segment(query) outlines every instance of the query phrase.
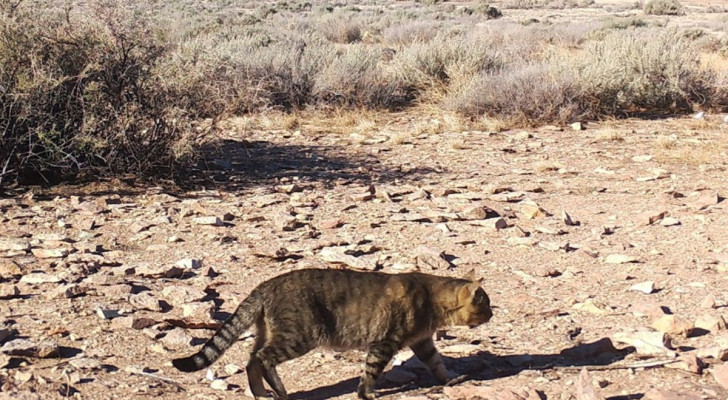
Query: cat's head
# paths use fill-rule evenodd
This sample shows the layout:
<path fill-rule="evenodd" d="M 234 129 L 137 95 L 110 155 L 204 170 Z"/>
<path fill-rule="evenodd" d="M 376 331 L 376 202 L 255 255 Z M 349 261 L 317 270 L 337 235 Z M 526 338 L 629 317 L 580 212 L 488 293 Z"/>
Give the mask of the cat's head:
<path fill-rule="evenodd" d="M 472 328 L 487 322 L 492 318 L 492 310 L 490 304 L 490 300 L 484 289 L 480 286 L 482 279 L 476 280 L 474 276 L 474 271 L 471 272 L 457 289 L 456 298 L 456 306 L 452 316 L 456 325 L 466 325 Z"/>

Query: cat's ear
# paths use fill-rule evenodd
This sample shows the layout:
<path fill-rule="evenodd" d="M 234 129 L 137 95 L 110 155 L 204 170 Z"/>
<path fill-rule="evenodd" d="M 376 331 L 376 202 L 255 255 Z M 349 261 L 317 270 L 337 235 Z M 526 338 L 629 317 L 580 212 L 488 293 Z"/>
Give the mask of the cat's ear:
<path fill-rule="evenodd" d="M 474 268 L 470 270 L 469 270 L 463 278 L 472 282 L 482 283 L 483 282 L 483 278 L 482 277 L 478 278 L 476 275 L 476 272 Z"/>
<path fill-rule="evenodd" d="M 474 296 L 476 291 L 478 290 L 480 286 L 478 282 L 470 282 L 465 284 L 464 284 L 459 288 L 458 293 L 458 298 L 459 304 L 466 304 L 470 302 Z"/>
<path fill-rule="evenodd" d="M 476 277 L 475 270 L 474 268 L 472 269 L 471 269 L 465 274 L 464 279 L 471 281 L 475 281 Z"/>

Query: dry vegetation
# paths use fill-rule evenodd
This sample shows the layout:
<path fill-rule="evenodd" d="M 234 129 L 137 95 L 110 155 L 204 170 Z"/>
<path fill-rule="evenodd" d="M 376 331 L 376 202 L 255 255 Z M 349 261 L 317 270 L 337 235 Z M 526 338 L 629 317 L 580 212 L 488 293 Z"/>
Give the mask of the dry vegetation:
<path fill-rule="evenodd" d="M 198 147 L 212 137 L 210 123 L 231 115 L 302 109 L 397 110 L 425 105 L 455 112 L 472 120 L 502 120 L 508 127 L 567 122 L 629 115 L 670 115 L 699 109 L 726 110 L 728 108 L 725 65 L 728 43 L 722 9 L 707 9 L 719 16 L 712 25 L 685 27 L 684 24 L 657 15 L 684 14 L 686 11 L 676 0 L 649 0 L 642 9 L 638 2 L 611 16 L 607 8 L 591 0 L 506 0 L 500 3 L 474 3 L 467 5 L 430 1 L 413 3 L 279 1 L 269 3 L 243 3 L 242 7 L 223 0 L 201 3 L 189 1 L 143 2 L 69 1 L 65 6 L 46 0 L 0 1 L 0 184 L 45 180 L 50 182 L 80 175 L 121 174 L 130 172 L 141 176 L 179 176 L 174 174 L 195 162 Z M 601 17 L 586 22 L 547 17 L 542 20 L 519 18 L 522 9 L 602 8 Z M 700 61 L 710 56 L 715 60 L 708 66 Z"/>

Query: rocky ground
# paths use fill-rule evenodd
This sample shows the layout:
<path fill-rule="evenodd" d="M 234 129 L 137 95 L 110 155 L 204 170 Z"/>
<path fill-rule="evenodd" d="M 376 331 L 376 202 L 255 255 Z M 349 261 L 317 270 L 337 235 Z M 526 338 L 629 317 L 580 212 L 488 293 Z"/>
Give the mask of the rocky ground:
<path fill-rule="evenodd" d="M 500 132 L 450 130 L 434 118 L 423 122 L 402 113 L 377 124 L 377 129 L 334 133 L 324 127 L 303 124 L 280 131 L 231 130 L 204 190 L 179 192 L 114 184 L 36 190 L 0 201 L 0 398 L 25 399 L 79 398 L 86 399 L 247 399 L 244 366 L 253 340 L 247 335 L 207 372 L 183 375 L 168 363 L 204 341 L 255 285 L 284 271 L 312 267 L 375 269 L 390 272 L 418 270 L 440 275 L 461 276 L 474 267 L 496 308 L 491 323 L 475 329 L 453 328 L 441 333 L 437 342 L 449 368 L 463 376 L 453 386 L 441 387 L 404 351 L 378 385 L 383 399 L 728 399 L 728 337 L 725 320 L 728 301 L 728 219 L 727 204 L 728 127 L 719 116 L 652 121 L 627 121 L 589 125 Z M 293 399 L 353 399 L 364 353 L 318 350 L 278 368 Z"/>

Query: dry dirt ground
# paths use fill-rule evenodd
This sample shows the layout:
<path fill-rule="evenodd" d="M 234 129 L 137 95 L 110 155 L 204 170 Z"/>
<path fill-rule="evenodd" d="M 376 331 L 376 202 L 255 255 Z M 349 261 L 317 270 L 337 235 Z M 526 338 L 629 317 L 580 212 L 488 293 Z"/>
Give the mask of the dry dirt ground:
<path fill-rule="evenodd" d="M 457 277 L 474 268 L 497 309 L 491 323 L 475 329 L 448 328 L 437 341 L 450 369 L 464 376 L 450 387 L 441 387 L 404 352 L 378 386 L 383 399 L 602 399 L 727 399 L 728 337 L 724 321 L 728 299 L 728 215 L 726 208 L 728 152 L 728 126 L 718 117 L 588 124 L 581 132 L 568 126 L 500 132 L 447 130 L 436 120 L 419 120 L 402 113 L 377 122 L 377 129 L 361 133 L 336 133 L 303 123 L 293 129 L 273 131 L 230 129 L 208 189 L 172 194 L 161 189 L 105 185 L 58 188 L 0 200 L 0 344 L 0 399 L 49 399 L 69 396 L 85 399 L 247 399 L 244 367 L 252 339 L 241 339 L 208 373 L 182 374 L 168 363 L 202 342 L 256 284 L 288 270 L 311 267 L 379 269 L 388 272 L 416 270 Z M 278 368 L 293 399 L 353 399 L 364 353 L 318 350 Z"/>

